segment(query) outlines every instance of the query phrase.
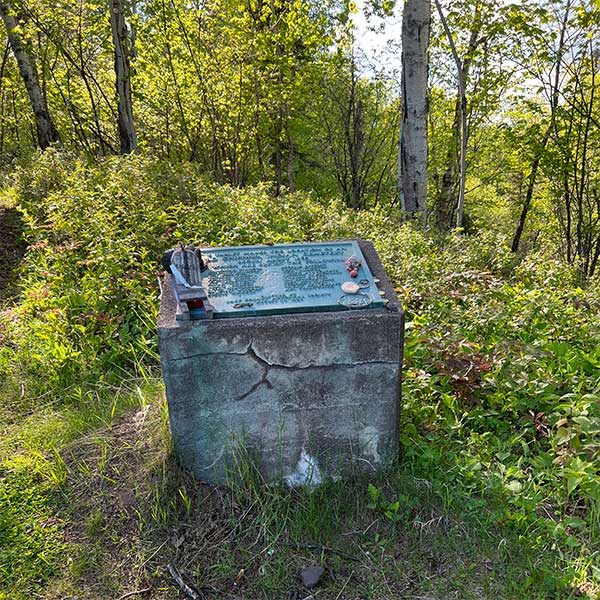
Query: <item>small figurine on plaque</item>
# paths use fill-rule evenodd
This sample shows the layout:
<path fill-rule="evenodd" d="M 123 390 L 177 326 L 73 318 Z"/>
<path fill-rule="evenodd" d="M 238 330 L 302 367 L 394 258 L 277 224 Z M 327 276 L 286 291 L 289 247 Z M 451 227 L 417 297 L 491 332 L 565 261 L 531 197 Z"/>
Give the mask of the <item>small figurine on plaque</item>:
<path fill-rule="evenodd" d="M 178 248 L 172 249 L 164 253 L 162 263 L 166 271 L 172 275 L 172 283 L 177 303 L 176 320 L 191 320 L 207 318 L 212 318 L 214 310 L 208 299 L 207 293 L 202 284 L 202 272 L 207 268 L 203 260 L 201 250 L 193 246 L 186 246 L 182 245 Z"/>

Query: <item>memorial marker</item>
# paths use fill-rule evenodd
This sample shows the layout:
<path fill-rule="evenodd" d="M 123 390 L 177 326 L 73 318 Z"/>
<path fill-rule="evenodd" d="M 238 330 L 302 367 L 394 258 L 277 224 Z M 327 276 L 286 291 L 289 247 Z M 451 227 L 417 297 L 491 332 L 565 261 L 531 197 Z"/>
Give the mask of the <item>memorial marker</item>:
<path fill-rule="evenodd" d="M 374 470 L 395 457 L 398 440 L 398 420 L 404 315 L 371 243 L 354 240 L 328 242 L 202 249 L 180 248 L 165 254 L 168 273 L 164 281 L 159 320 L 159 342 L 174 446 L 178 459 L 199 477 L 218 484 L 226 481 L 242 445 L 266 479 L 279 479 L 293 485 L 316 483 L 354 471 Z"/>
<path fill-rule="evenodd" d="M 284 244 L 273 246 L 228 247 L 202 250 L 204 269 L 200 274 L 200 283 L 209 301 L 213 318 L 226 318 L 307 312 L 346 310 L 351 308 L 382 307 L 384 304 L 357 241 Z M 354 299 L 345 298 L 349 294 L 362 294 Z M 351 277 L 354 272 L 361 279 L 358 283 Z M 176 280 L 180 275 L 179 270 L 173 270 Z M 346 265 L 351 261 L 351 269 Z"/>

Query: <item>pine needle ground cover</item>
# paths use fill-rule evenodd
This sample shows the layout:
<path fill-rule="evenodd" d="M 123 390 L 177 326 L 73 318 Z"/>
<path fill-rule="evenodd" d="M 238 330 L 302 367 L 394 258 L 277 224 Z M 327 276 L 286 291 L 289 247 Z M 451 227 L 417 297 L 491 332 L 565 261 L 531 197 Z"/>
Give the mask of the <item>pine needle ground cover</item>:
<path fill-rule="evenodd" d="M 166 567 L 173 565 L 202 598 L 304 598 L 310 594 L 297 581 L 298 570 L 317 563 L 326 567 L 314 597 L 323 599 L 460 598 L 596 598 L 600 583 L 600 301 L 598 282 L 578 283 L 576 272 L 542 252 L 515 258 L 502 234 L 476 233 L 437 239 L 401 222 L 395 209 L 354 212 L 299 192 L 273 198 L 267 186 L 239 189 L 209 183 L 197 175 L 193 165 L 173 165 L 139 157 L 106 160 L 92 165 L 50 152 L 3 183 L 1 205 L 18 212 L 28 250 L 17 274 L 19 300 L 5 300 L 0 315 L 0 598 L 117 598 L 134 591 L 141 598 L 178 598 L 179 590 Z M 334 239 L 358 236 L 373 240 L 403 300 L 408 317 L 399 463 L 374 479 L 327 484 L 312 492 L 263 485 L 248 463 L 240 461 L 240 483 L 220 490 L 199 484 L 178 468 L 172 456 L 156 347 L 157 271 L 162 250 L 180 241 L 225 245 Z"/>

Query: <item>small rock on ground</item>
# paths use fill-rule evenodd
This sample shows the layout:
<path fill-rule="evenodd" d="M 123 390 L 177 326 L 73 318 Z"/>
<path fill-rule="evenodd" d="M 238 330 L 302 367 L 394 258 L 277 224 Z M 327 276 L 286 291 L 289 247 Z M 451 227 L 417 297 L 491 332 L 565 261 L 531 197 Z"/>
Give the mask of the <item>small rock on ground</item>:
<path fill-rule="evenodd" d="M 305 588 L 310 589 L 316 586 L 319 582 L 324 572 L 324 568 L 320 566 L 314 566 L 303 569 L 300 573 L 299 576 L 302 583 Z"/>

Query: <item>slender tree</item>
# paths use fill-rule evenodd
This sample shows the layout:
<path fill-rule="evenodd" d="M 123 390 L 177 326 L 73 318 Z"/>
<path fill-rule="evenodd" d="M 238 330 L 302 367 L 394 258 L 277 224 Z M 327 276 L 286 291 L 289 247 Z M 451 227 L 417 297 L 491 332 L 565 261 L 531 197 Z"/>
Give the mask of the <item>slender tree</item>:
<path fill-rule="evenodd" d="M 536 183 L 539 166 L 555 125 L 556 114 L 559 104 L 562 64 L 571 7 L 571 0 L 567 0 L 558 35 L 558 44 L 555 61 L 550 65 L 549 74 L 545 71 L 538 76 L 542 83 L 551 82 L 547 95 L 549 99 L 550 121 L 533 159 L 529 176 L 527 189 L 520 215 L 519 222 L 514 235 L 511 247 L 512 252 L 518 252 L 522 235 L 530 208 Z M 555 73 L 552 79 L 552 69 Z"/>
<path fill-rule="evenodd" d="M 43 151 L 53 143 L 60 142 L 59 135 L 50 115 L 45 96 L 40 85 L 35 61 L 28 51 L 18 28 L 17 18 L 9 12 L 11 8 L 9 2 L 0 2 L 0 14 L 6 28 L 9 43 L 18 65 L 20 73 L 28 94 L 35 118 L 38 144 Z"/>
<path fill-rule="evenodd" d="M 383 80 L 374 84 L 366 78 L 361 76 L 353 35 L 347 41 L 351 44 L 335 58 L 335 67 L 322 80 L 320 88 L 328 92 L 324 102 L 316 111 L 322 126 L 322 147 L 327 150 L 328 158 L 337 182 L 339 190 L 347 206 L 360 210 L 377 203 L 384 194 L 383 188 L 393 188 L 388 196 L 397 197 L 397 182 L 395 174 L 391 176 L 391 187 L 387 185 L 390 162 L 397 158 L 397 150 L 399 112 L 397 106 L 390 103 L 391 94 L 388 86 Z"/>
<path fill-rule="evenodd" d="M 110 19 L 114 49 L 114 66 L 116 81 L 116 90 L 118 101 L 118 124 L 121 154 L 127 154 L 133 152 L 137 149 L 137 143 L 133 117 L 130 78 L 129 44 L 127 27 L 124 16 L 124 0 L 109 0 Z"/>
<path fill-rule="evenodd" d="M 428 51 L 430 32 L 431 5 L 429 0 L 407 0 L 404 4 L 402 27 L 402 91 L 403 111 L 400 140 L 399 165 L 401 205 L 403 210 L 409 212 L 424 211 L 426 207 L 428 139 L 427 134 L 427 111 Z"/>
<path fill-rule="evenodd" d="M 462 227 L 463 219 L 467 161 L 466 157 L 469 131 L 467 109 L 467 95 L 466 91 L 467 81 L 473 57 L 481 41 L 480 36 L 482 25 L 482 17 L 480 4 L 476 2 L 473 16 L 467 54 L 461 59 L 439 0 L 434 1 L 455 63 L 457 75 L 457 97 L 455 107 L 452 141 L 450 145 L 448 156 L 448 165 L 442 181 L 442 187 L 436 208 L 438 225 L 444 228 L 451 226 L 450 220 L 456 208 L 456 227 Z M 457 138 L 461 141 L 458 149 L 459 185 L 457 202 L 454 198 L 455 188 Z"/>

